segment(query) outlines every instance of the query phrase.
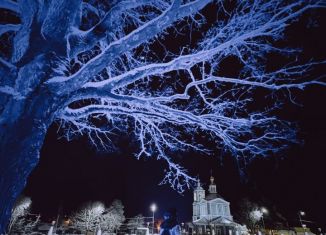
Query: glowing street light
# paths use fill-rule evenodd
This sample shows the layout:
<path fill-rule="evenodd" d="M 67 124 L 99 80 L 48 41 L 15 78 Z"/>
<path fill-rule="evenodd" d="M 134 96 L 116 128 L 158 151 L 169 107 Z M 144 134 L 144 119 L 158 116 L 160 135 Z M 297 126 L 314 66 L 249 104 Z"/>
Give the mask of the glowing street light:
<path fill-rule="evenodd" d="M 305 216 L 305 212 L 303 211 L 299 211 L 299 213 L 298 214 L 301 226 L 302 228 L 303 226 L 302 220 L 301 216 Z"/>
<path fill-rule="evenodd" d="M 150 208 L 152 212 L 155 212 L 157 208 L 156 204 L 154 203 L 153 203 Z"/>
<path fill-rule="evenodd" d="M 152 219 L 153 226 L 152 224 L 152 234 L 154 234 L 154 228 L 155 216 L 155 212 L 157 209 L 157 207 L 155 203 L 154 203 L 150 206 L 150 210 L 151 210 L 153 214 Z"/>
<path fill-rule="evenodd" d="M 263 207 L 260 209 L 261 213 L 261 217 L 263 224 L 264 230 L 266 230 L 264 220 L 264 214 L 268 215 L 266 214 L 268 214 L 268 210 L 264 207 Z"/>
<path fill-rule="evenodd" d="M 263 208 L 262 206 L 261 211 L 263 214 L 268 214 L 268 210 L 264 207 Z"/>

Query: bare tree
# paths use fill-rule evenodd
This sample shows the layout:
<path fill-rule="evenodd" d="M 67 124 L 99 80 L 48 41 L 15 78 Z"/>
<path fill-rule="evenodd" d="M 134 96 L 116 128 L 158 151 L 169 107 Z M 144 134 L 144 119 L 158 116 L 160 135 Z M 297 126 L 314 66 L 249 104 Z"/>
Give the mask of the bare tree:
<path fill-rule="evenodd" d="M 119 200 L 114 200 L 111 205 L 103 214 L 101 222 L 101 229 L 113 233 L 117 231 L 125 220 L 124 211 L 124 207 L 121 201 Z"/>
<path fill-rule="evenodd" d="M 300 51 L 285 45 L 284 34 L 286 28 L 308 10 L 325 8 L 325 0 L 224 1 L 220 0 L 125 0 L 121 1 L 43 0 L 1 0 L 0 10 L 6 17 L 0 26 L 1 44 L 6 46 L 0 48 L 0 156 L 0 233 L 4 232 L 16 197 L 20 194 L 30 173 L 38 162 L 41 147 L 50 125 L 56 122 L 68 139 L 78 135 L 87 135 L 91 142 L 106 149 L 113 149 L 112 140 L 117 133 L 128 132 L 139 144 L 139 152 L 135 154 L 137 158 L 144 156 L 155 156 L 166 161 L 169 169 L 162 182 L 171 184 L 173 188 L 182 191 L 191 186 L 195 181 L 182 166 L 174 162 L 171 153 L 177 150 L 193 149 L 203 152 L 209 152 L 201 143 L 201 139 L 209 140 L 215 147 L 230 151 L 236 157 L 265 156 L 284 148 L 291 142 L 295 142 L 295 129 L 289 122 L 281 120 L 272 113 L 273 109 L 280 106 L 280 95 L 296 88 L 302 89 L 311 84 L 325 85 L 324 76 L 311 80 L 310 73 L 313 67 L 323 65 L 323 62 L 308 62 L 297 60 Z M 257 98 L 257 89 L 272 94 L 271 99 L 275 101 L 263 107 L 252 108 Z M 287 57 L 284 64 L 270 68 L 266 64 L 270 54 Z M 229 69 L 223 67 L 229 59 L 235 61 Z M 205 21 L 213 15 L 213 22 Z"/>
<path fill-rule="evenodd" d="M 28 214 L 31 206 L 32 201 L 31 200 L 29 197 L 22 196 L 18 198 L 12 211 L 10 220 L 8 228 L 8 232 L 9 234 L 11 230 L 14 225 L 19 222 L 19 219 L 22 218 Z"/>
<path fill-rule="evenodd" d="M 100 202 L 87 202 L 76 212 L 73 214 L 71 219 L 72 221 L 72 227 L 81 232 L 85 233 L 89 231 L 91 231 L 95 232 L 99 225 L 101 221 L 105 208 L 104 204 Z"/>
<path fill-rule="evenodd" d="M 249 216 L 249 220 L 252 228 L 254 228 L 258 222 L 262 219 L 263 215 L 263 212 L 257 208 L 253 209 L 251 212 L 250 210 Z"/>
<path fill-rule="evenodd" d="M 239 218 L 237 218 L 241 223 L 246 224 L 251 231 L 255 231 L 255 229 L 257 222 L 261 219 L 262 213 L 259 209 L 259 205 L 253 202 L 247 198 L 245 198 L 241 200 L 239 204 L 239 212 L 237 216 Z"/>
<path fill-rule="evenodd" d="M 38 214 L 35 214 L 27 213 L 17 218 L 16 222 L 13 225 L 11 229 L 8 233 L 9 234 L 39 234 L 39 233 L 36 229 L 40 222 L 40 217 L 42 217 Z"/>

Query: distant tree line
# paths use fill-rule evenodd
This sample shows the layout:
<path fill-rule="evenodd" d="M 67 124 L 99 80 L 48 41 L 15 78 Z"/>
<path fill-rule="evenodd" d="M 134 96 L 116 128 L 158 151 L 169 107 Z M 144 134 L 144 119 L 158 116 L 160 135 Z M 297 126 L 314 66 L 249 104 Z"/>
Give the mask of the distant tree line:
<path fill-rule="evenodd" d="M 145 226 L 144 217 L 140 214 L 132 218 L 126 219 L 124 213 L 124 206 L 120 200 L 114 200 L 108 208 L 105 204 L 99 201 L 90 201 L 85 203 L 79 208 L 70 214 L 69 219 L 64 220 L 63 223 L 56 224 L 56 232 L 62 231 L 67 231 L 80 234 L 86 234 L 89 232 L 95 233 L 100 231 L 100 233 L 104 232 L 116 235 L 120 228 L 127 230 L 133 233 L 137 228 Z M 29 197 L 21 196 L 17 201 L 13 209 L 11 218 L 7 230 L 7 234 L 41 234 L 38 228 L 42 225 L 41 216 L 38 214 L 31 214 L 31 208 L 32 202 Z M 50 224 L 49 229 L 50 231 Z"/>

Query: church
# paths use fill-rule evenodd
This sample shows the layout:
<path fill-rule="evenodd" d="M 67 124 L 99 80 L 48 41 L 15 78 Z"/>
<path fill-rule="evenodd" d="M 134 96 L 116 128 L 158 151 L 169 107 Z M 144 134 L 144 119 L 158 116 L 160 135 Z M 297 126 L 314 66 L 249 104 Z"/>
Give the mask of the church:
<path fill-rule="evenodd" d="M 222 198 L 217 192 L 216 185 L 214 182 L 214 178 L 212 175 L 210 178 L 210 184 L 208 190 L 208 195 L 199 183 L 194 191 L 193 212 L 192 222 L 187 224 L 189 234 L 198 235 L 239 235 L 243 232 L 243 226 L 233 221 L 233 218 L 230 211 L 230 203 Z"/>

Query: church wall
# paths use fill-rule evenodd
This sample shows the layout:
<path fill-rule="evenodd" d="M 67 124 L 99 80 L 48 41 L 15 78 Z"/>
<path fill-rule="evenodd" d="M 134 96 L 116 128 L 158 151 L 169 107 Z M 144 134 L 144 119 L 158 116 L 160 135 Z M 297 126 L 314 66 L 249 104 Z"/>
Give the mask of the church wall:
<path fill-rule="evenodd" d="M 202 217 L 206 215 L 207 215 L 207 208 L 206 203 L 204 203 L 200 205 L 200 217 Z"/>
<path fill-rule="evenodd" d="M 228 203 L 224 203 L 212 201 L 213 202 L 207 201 L 203 201 L 201 202 L 195 202 L 193 205 L 193 220 L 196 220 L 204 217 L 208 219 L 212 219 L 220 216 L 225 217 L 229 219 L 233 219 L 230 213 L 230 208 Z"/>

